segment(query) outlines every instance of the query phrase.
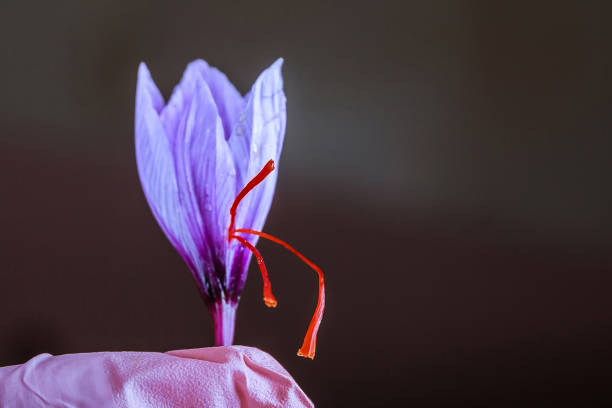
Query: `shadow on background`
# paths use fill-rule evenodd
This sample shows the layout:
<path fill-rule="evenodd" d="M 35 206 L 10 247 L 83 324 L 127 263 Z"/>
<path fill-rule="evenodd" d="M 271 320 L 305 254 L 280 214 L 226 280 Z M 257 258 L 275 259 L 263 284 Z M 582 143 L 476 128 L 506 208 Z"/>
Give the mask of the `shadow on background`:
<path fill-rule="evenodd" d="M 295 357 L 317 299 L 315 273 L 276 245 L 260 242 L 280 306 L 272 311 L 263 306 L 259 276 L 253 267 L 239 308 L 236 343 L 256 346 L 276 356 L 318 406 L 376 406 L 537 405 L 541 402 L 607 401 L 612 332 L 610 187 L 609 36 L 603 4 L 496 7 L 484 2 L 413 3 L 374 8 L 364 2 L 341 5 L 230 4 L 129 2 L 108 1 L 82 5 L 78 2 L 40 3 L 32 16 L 30 6 L 5 1 L 0 12 L 0 45 L 5 56 L 0 71 L 4 92 L 0 107 L 1 256 L 3 260 L 0 335 L 0 365 L 20 363 L 43 351 L 55 354 L 107 350 L 167 350 L 211 345 L 212 324 L 189 273 L 156 224 L 143 197 L 135 168 L 132 128 L 137 62 L 145 60 L 166 97 L 188 61 L 201 56 L 224 71 L 244 93 L 259 72 L 279 56 L 285 56 L 285 87 L 288 100 L 288 129 L 276 196 L 265 230 L 287 240 L 325 269 L 328 303 L 314 362 Z"/>

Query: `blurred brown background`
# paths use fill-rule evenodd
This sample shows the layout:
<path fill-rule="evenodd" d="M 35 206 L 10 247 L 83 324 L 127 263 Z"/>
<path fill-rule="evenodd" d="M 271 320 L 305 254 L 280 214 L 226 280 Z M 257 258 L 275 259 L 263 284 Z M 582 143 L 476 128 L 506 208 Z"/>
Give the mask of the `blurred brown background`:
<path fill-rule="evenodd" d="M 315 361 L 295 357 L 314 307 L 317 280 L 311 270 L 276 245 L 260 242 L 280 306 L 270 311 L 261 302 L 261 282 L 254 264 L 239 308 L 236 342 L 269 351 L 284 365 L 318 406 L 540 406 L 542 402 L 579 402 L 583 406 L 612 399 L 609 392 L 612 332 L 612 275 L 611 107 L 610 68 L 612 39 L 609 2 L 311 2 L 12 1 L 0 1 L 0 185 L 0 268 L 0 365 L 20 363 L 41 352 L 64 353 L 109 350 L 164 350 L 208 346 L 212 341 L 212 323 L 187 270 L 151 216 L 138 182 L 133 147 L 133 107 L 138 62 L 146 61 L 166 98 L 189 61 L 200 57 L 223 70 L 244 94 L 259 73 L 279 56 L 284 57 L 285 90 L 288 100 L 288 125 L 275 200 L 265 230 L 294 244 L 326 271 L 328 304 Z"/>

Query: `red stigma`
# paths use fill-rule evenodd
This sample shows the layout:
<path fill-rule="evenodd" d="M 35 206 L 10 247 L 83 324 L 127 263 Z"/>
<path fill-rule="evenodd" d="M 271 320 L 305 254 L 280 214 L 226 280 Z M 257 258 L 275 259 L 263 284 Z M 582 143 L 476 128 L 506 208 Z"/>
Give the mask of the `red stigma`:
<path fill-rule="evenodd" d="M 271 235 L 256 230 L 235 228 L 235 220 L 237 208 L 239 204 L 246 195 L 266 178 L 274 169 L 274 160 L 269 160 L 259 173 L 242 189 L 236 197 L 230 209 L 230 225 L 228 229 L 228 242 L 235 239 L 249 250 L 255 256 L 262 275 L 263 283 L 264 281 L 263 295 L 266 306 L 271 307 L 276 307 L 277 302 L 272 292 L 266 266 L 260 253 L 254 246 L 241 236 L 234 234 L 238 233 L 255 235 L 270 240 L 283 246 L 293 253 L 305 263 L 317 272 L 319 280 L 319 294 L 316 308 L 305 337 L 302 346 L 298 351 L 297 355 L 314 359 L 316 348 L 316 342 L 318 330 L 321 322 L 325 306 L 325 299 L 324 278 L 322 270 L 316 265 L 287 243 Z"/>
<path fill-rule="evenodd" d="M 247 184 L 238 194 L 235 199 L 230 209 L 230 224 L 228 228 L 228 242 L 231 242 L 232 234 L 234 230 L 236 213 L 238 205 L 242 200 L 248 193 L 265 179 L 274 169 L 274 160 L 269 160 L 259 173 L 251 180 Z"/>
<path fill-rule="evenodd" d="M 245 239 L 239 236 L 234 235 L 232 238 L 235 239 L 243 245 L 252 252 L 256 259 L 261 271 L 263 281 L 264 281 L 263 296 L 266 306 L 271 307 L 277 307 L 277 302 L 271 290 L 271 286 L 267 272 L 267 269 L 260 253 L 254 246 Z"/>

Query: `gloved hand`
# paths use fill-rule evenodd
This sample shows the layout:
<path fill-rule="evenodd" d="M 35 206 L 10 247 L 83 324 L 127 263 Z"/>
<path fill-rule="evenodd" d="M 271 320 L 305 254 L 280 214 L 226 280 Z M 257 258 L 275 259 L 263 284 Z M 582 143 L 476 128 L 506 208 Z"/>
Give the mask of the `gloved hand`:
<path fill-rule="evenodd" d="M 0 406 L 5 408 L 20 407 L 181 407 L 313 407 L 312 403 L 284 368 L 268 354 L 255 348 L 240 346 L 229 346 L 173 351 L 167 353 L 145 352 L 106 352 L 60 355 L 40 354 L 24 364 L 0 368 Z"/>

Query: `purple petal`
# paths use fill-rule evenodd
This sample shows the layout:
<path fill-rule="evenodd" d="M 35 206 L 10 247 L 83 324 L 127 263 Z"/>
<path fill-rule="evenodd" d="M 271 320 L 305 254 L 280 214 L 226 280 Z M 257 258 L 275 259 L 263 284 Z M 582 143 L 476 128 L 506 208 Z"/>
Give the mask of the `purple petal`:
<path fill-rule="evenodd" d="M 268 160 L 273 159 L 277 166 L 282 147 L 286 124 L 286 100 L 283 90 L 283 83 L 281 71 L 283 60 L 279 59 L 261 74 L 254 84 L 248 97 L 245 109 L 241 114 L 229 140 L 237 170 L 240 189 L 259 172 Z M 258 230 L 262 229 L 271 205 L 277 178 L 277 171 L 273 171 L 264 181 L 248 194 L 238 208 L 236 222 L 236 228 L 250 228 Z M 231 270 L 234 289 L 239 293 L 242 288 L 250 255 L 233 243 L 228 252 L 227 263 Z M 252 236 L 248 238 L 250 242 L 256 243 L 258 237 Z M 239 272 L 242 263 L 244 270 Z"/>
<path fill-rule="evenodd" d="M 253 178 L 263 167 L 269 159 L 273 159 L 278 167 L 278 160 L 280 156 L 286 125 L 286 98 L 283 91 L 283 83 L 281 71 L 283 60 L 279 59 L 261 74 L 253 86 L 243 115 L 245 120 L 236 126 L 235 131 L 232 136 L 238 135 L 241 124 L 244 128 L 244 134 L 248 136 L 248 165 L 239 170 L 245 175 L 241 181 L 243 185 Z M 262 228 L 268 213 L 274 193 L 278 171 L 274 171 L 258 186 L 247 196 L 241 206 L 243 212 L 239 209 L 236 223 L 243 228 L 250 228 L 258 230 Z"/>
<path fill-rule="evenodd" d="M 224 286 L 226 281 L 225 254 L 227 246 L 227 229 L 229 222 L 229 209 L 236 194 L 235 170 L 232 156 L 224 136 L 222 121 L 218 114 L 214 99 L 208 86 L 194 65 L 190 64 L 184 76 L 191 79 L 191 100 L 185 100 L 186 109 L 178 125 L 175 143 L 176 170 L 180 201 L 186 216 L 187 223 L 202 258 L 203 271 L 209 283 L 212 297 L 218 298 L 222 294 L 216 292 Z"/>
<path fill-rule="evenodd" d="M 243 110 L 245 102 L 240 94 L 225 75 L 214 67 L 210 67 L 204 60 L 195 60 L 188 65 L 181 81 L 175 88 L 168 104 L 162 115 L 162 119 L 167 128 L 172 130 L 168 133 L 175 134 L 177 129 L 181 114 L 185 109 L 185 101 L 191 100 L 196 78 L 202 78 L 207 84 L 216 106 L 223 125 L 224 134 L 226 140 L 230 137 L 231 131 L 241 111 Z"/>
<path fill-rule="evenodd" d="M 145 64 L 141 63 L 139 68 L 135 112 L 135 142 L 137 165 L 142 186 L 147 200 L 154 215 L 165 234 L 181 255 L 190 268 L 194 270 L 194 263 L 198 255 L 193 241 L 184 219 L 183 213 L 179 202 L 174 160 L 171 151 L 171 145 L 159 116 L 163 104 L 163 100 L 149 73 Z"/>
<path fill-rule="evenodd" d="M 198 70 L 190 64 L 187 67 L 179 84 L 175 87 L 166 107 L 161 112 L 160 117 L 170 141 L 171 146 L 174 148 L 176 136 L 178 132 L 178 128 L 181 121 L 185 116 L 190 106 L 196 85 L 196 81 L 201 80 L 201 76 Z"/>
<path fill-rule="evenodd" d="M 225 140 L 229 139 L 232 130 L 241 112 L 244 108 L 245 102 L 240 94 L 229 80 L 227 76 L 215 68 L 209 66 L 204 60 L 198 60 L 193 63 L 200 71 L 211 92 L 218 110 L 219 115 L 222 121 L 223 125 Z"/>

